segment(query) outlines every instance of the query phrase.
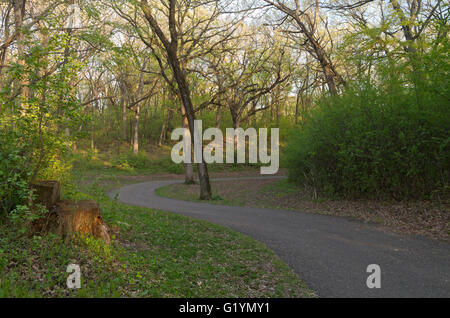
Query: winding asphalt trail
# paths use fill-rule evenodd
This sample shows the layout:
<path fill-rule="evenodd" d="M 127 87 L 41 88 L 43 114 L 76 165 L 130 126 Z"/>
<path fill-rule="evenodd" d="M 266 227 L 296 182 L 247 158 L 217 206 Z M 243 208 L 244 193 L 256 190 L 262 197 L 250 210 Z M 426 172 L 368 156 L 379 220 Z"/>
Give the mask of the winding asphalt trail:
<path fill-rule="evenodd" d="M 266 244 L 299 275 L 301 279 L 321 297 L 450 297 L 450 244 L 423 238 L 390 233 L 378 226 L 344 218 L 283 210 L 215 205 L 203 203 L 189 202 L 159 197 L 154 193 L 157 188 L 183 181 L 154 181 L 126 186 L 118 190 L 118 199 L 124 203 L 173 212 L 219 224 L 250 236 Z M 378 264 L 381 268 L 381 289 L 369 289 L 365 283 L 370 273 L 365 273 L 369 264 Z M 242 191 L 246 189 L 236 189 Z"/>

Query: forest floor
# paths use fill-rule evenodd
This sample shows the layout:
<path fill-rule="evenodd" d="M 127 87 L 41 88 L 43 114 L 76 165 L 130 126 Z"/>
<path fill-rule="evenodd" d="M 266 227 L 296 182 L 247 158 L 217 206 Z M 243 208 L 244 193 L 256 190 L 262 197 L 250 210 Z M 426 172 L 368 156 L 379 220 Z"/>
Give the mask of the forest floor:
<path fill-rule="evenodd" d="M 313 193 L 291 183 L 287 179 L 277 180 L 247 180 L 212 181 L 212 186 L 215 200 L 210 201 L 210 203 L 217 204 L 291 210 L 346 217 L 362 220 L 366 222 L 379 224 L 399 233 L 419 235 L 441 240 L 450 241 L 450 205 L 448 201 L 406 201 L 402 202 L 366 200 L 335 200 L 326 198 L 316 197 Z M 157 193 L 162 196 L 172 198 L 191 201 L 198 201 L 199 185 L 174 184 L 158 189 Z"/>
<path fill-rule="evenodd" d="M 214 198 L 211 203 L 218 204 L 293 210 L 353 218 L 382 225 L 391 230 L 400 233 L 418 235 L 441 240 L 450 241 L 450 203 L 448 199 L 420 201 L 356 200 L 340 200 L 319 196 L 309 190 L 284 180 L 245 180 L 213 181 L 212 186 Z M 151 157 L 152 162 L 142 169 L 123 170 L 122 166 L 115 164 L 107 155 L 105 161 L 105 153 L 97 158 L 82 162 L 87 180 L 93 181 L 101 185 L 111 185 L 115 183 L 117 188 L 121 185 L 157 180 L 166 180 L 183 179 L 182 169 L 167 159 L 169 149 L 154 147 L 145 150 Z M 258 166 L 226 165 L 209 165 L 210 178 L 261 176 Z M 158 190 L 158 195 L 184 200 L 197 201 L 199 192 L 198 185 L 175 184 Z M 280 169 L 277 175 L 282 176 L 288 175 L 284 169 Z M 77 170 L 83 169 L 79 166 Z M 100 175 L 100 179 L 95 176 Z"/>
<path fill-rule="evenodd" d="M 122 204 L 108 197 L 107 192 L 124 185 L 156 180 L 183 179 L 182 170 L 167 159 L 167 150 L 162 151 L 153 149 L 153 157 L 144 162 L 133 162 L 137 158 L 107 153 L 89 155 L 85 153 L 74 155 L 71 181 L 66 183 L 63 189 L 63 197 L 73 199 L 91 199 L 99 202 L 104 220 L 119 231 L 110 246 L 89 238 L 81 238 L 67 244 L 55 235 L 30 235 L 7 220 L 0 220 L 0 297 L 315 297 L 315 293 L 307 287 L 295 273 L 270 250 L 264 245 L 244 235 L 210 223 L 165 212 Z M 285 179 L 247 180 L 212 181 L 215 200 L 209 203 L 243 206 L 250 206 L 293 210 L 355 218 L 384 225 L 395 231 L 422 235 L 443 240 L 450 240 L 450 217 L 448 202 L 411 202 L 341 201 L 318 198 L 303 189 L 291 184 Z M 260 176 L 258 166 L 216 166 L 212 165 L 209 172 L 212 178 Z M 175 184 L 158 190 L 159 195 L 185 200 L 198 201 L 198 185 Z M 72 263 L 81 265 L 82 288 L 78 290 L 66 289 L 67 266 Z M 279 175 L 284 175 L 286 171 L 281 170 Z"/>
<path fill-rule="evenodd" d="M 241 234 L 211 223 L 161 211 L 122 204 L 106 196 L 111 189 L 127 184 L 154 179 L 183 177 L 161 168 L 156 174 L 139 175 L 147 169 L 138 170 L 116 168 L 106 156 L 89 160 L 75 159 L 72 181 L 63 187 L 63 197 L 75 200 L 90 199 L 99 202 L 105 222 L 118 231 L 110 246 L 91 238 L 81 237 L 69 243 L 52 234 L 43 235 L 27 233 L 25 228 L 13 226 L 10 220 L 0 220 L 0 297 L 315 297 L 315 293 L 307 287 L 293 271 L 263 244 Z M 66 286 L 68 264 L 76 264 L 81 266 L 81 289 L 69 290 Z"/>

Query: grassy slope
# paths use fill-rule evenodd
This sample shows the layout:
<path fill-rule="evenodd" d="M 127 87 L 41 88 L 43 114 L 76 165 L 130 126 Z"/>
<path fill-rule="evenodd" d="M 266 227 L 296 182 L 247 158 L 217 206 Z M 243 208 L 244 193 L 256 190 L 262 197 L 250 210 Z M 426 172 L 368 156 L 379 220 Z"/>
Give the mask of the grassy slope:
<path fill-rule="evenodd" d="M 67 245 L 54 235 L 26 237 L 4 222 L 0 227 L 0 297 L 59 297 L 63 296 L 86 297 L 118 297 L 123 296 L 146 297 L 310 297 L 314 295 L 284 263 L 262 244 L 246 236 L 209 223 L 169 213 L 125 205 L 109 199 L 104 193 L 112 186 L 110 181 L 115 179 L 116 172 L 110 170 L 106 177 L 93 177 L 105 169 L 91 169 L 85 164 L 75 171 L 76 181 L 73 187 L 65 190 L 65 196 L 76 199 L 93 199 L 99 202 L 106 222 L 116 226 L 120 233 L 111 246 L 106 246 L 100 242 L 89 238 L 82 238 Z M 66 266 L 71 263 L 80 264 L 82 274 L 82 289 L 69 291 L 66 286 Z M 108 185 L 102 188 L 99 184 Z"/>

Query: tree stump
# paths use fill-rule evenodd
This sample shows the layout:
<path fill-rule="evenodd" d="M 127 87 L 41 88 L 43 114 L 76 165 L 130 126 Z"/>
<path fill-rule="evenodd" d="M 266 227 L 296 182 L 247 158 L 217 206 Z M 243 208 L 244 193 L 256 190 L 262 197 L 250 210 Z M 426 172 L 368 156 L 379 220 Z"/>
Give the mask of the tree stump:
<path fill-rule="evenodd" d="M 49 212 L 54 208 L 55 204 L 60 200 L 60 183 L 57 181 L 39 181 L 31 183 L 31 189 L 35 190 L 34 192 L 36 196 L 35 202 L 41 204 L 46 207 Z"/>
<path fill-rule="evenodd" d="M 109 230 L 101 215 L 98 204 L 94 201 L 87 200 L 76 202 L 68 200 L 60 200 L 60 183 L 57 181 L 39 181 L 31 183 L 30 187 L 35 190 L 35 199 L 32 204 L 32 208 L 36 208 L 35 204 L 41 204 L 50 212 L 43 217 L 31 222 L 31 229 L 33 233 L 39 232 L 44 233 L 52 231 L 57 233 L 64 238 L 69 239 L 76 233 L 92 235 L 96 238 L 104 240 L 108 245 L 110 242 Z"/>
<path fill-rule="evenodd" d="M 65 200 L 57 202 L 55 210 L 58 217 L 58 222 L 57 233 L 64 237 L 68 238 L 72 236 L 76 233 L 93 235 L 96 238 L 104 240 L 108 245 L 110 242 L 110 238 L 108 229 L 101 215 L 98 204 L 94 201 L 86 200 L 75 202 L 68 200 Z"/>

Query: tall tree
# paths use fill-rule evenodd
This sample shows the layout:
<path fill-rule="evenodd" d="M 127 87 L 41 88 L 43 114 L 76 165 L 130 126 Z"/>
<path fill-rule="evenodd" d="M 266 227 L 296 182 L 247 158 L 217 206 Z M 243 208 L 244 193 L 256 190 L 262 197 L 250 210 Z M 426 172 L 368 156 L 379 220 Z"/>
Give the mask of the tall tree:
<path fill-rule="evenodd" d="M 182 60 L 179 55 L 178 47 L 182 34 L 179 33 L 178 22 L 183 19 L 183 16 L 187 14 L 188 6 L 183 11 L 177 0 L 168 0 L 168 19 L 169 37 L 167 37 L 154 16 L 150 6 L 146 0 L 142 0 L 140 4 L 146 20 L 162 46 L 166 53 L 165 57 L 170 67 L 177 85 L 180 98 L 186 112 L 186 116 L 191 134 L 191 140 L 194 145 L 194 127 L 195 115 L 189 86 L 185 71 L 183 69 Z M 198 173 L 200 185 L 200 198 L 206 200 L 211 199 L 211 188 L 209 180 L 209 176 L 206 162 L 202 158 L 202 162 L 198 163 Z"/>
<path fill-rule="evenodd" d="M 319 30 L 318 25 L 323 18 L 320 15 L 320 2 L 316 1 L 312 5 L 308 3 L 302 3 L 298 0 L 293 1 L 277 0 L 264 0 L 266 3 L 280 12 L 285 15 L 281 19 L 282 23 L 276 23 L 277 26 L 286 24 L 288 27 L 285 32 L 295 38 L 301 37 L 296 41 L 303 46 L 312 57 L 320 63 L 325 81 L 331 94 L 336 95 L 338 92 L 338 84 L 345 84 L 345 82 L 328 54 L 322 38 L 330 34 L 326 31 L 322 32 L 323 36 Z M 294 30 L 289 28 L 290 24 L 298 28 Z M 324 23 L 324 29 L 328 28 L 327 23 Z"/>

